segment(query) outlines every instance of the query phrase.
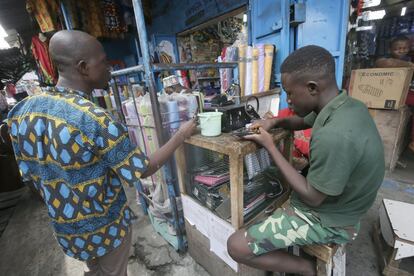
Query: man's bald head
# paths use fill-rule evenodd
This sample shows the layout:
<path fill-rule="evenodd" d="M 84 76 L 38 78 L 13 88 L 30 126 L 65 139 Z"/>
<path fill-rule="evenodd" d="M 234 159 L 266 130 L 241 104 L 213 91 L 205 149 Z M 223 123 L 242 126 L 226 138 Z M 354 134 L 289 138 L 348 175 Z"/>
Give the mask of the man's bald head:
<path fill-rule="evenodd" d="M 87 60 L 93 56 L 96 52 L 97 47 L 98 48 L 102 49 L 101 44 L 92 36 L 84 32 L 71 30 L 62 30 L 53 35 L 50 42 L 49 49 L 52 61 L 57 67 L 60 73 L 61 73 L 67 70 L 71 71 L 81 60 Z"/>
<path fill-rule="evenodd" d="M 49 47 L 51 59 L 58 69 L 59 74 L 58 85 L 74 88 L 75 87 L 86 92 L 95 89 L 102 89 L 106 87 L 110 78 L 109 66 L 105 52 L 102 46 L 98 40 L 92 36 L 84 32 L 63 30 L 58 32 L 52 36 Z"/>

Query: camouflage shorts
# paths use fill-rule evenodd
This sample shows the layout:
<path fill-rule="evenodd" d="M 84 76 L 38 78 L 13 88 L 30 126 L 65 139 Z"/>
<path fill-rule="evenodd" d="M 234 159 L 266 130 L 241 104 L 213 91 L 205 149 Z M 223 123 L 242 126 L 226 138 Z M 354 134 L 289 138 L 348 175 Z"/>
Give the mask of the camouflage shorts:
<path fill-rule="evenodd" d="M 246 232 L 246 236 L 250 248 L 255 255 L 259 255 L 279 249 L 283 249 L 294 245 L 301 246 L 315 244 L 330 244 L 328 243 L 342 244 L 346 243 L 356 238 L 360 226 L 359 222 L 356 226 L 338 228 L 334 227 L 324 227 L 321 223 L 318 217 L 311 213 L 301 211 L 292 206 L 278 209 L 270 216 L 265 220 L 249 227 Z"/>

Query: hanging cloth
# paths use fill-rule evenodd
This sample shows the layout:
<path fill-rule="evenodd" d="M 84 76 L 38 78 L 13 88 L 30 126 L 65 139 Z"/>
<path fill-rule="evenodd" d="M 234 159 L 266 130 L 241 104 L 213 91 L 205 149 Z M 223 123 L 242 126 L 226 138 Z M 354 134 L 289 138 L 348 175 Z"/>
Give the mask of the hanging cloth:
<path fill-rule="evenodd" d="M 48 41 L 41 41 L 38 36 L 32 36 L 32 42 L 31 47 L 32 53 L 38 64 L 40 73 L 41 73 L 43 81 L 47 84 L 52 85 L 56 84 L 57 80 L 57 76 L 56 71 L 52 63 L 49 55 L 48 46 Z"/>
<path fill-rule="evenodd" d="M 44 32 L 48 32 L 55 31 L 61 29 L 58 22 L 59 10 L 58 6 L 54 0 L 26 0 L 26 9 L 28 13 L 34 16 L 40 28 L 41 32 L 46 33 Z"/>
<path fill-rule="evenodd" d="M 120 9 L 118 5 L 115 0 L 101 0 L 102 7 L 105 19 L 105 25 L 109 32 L 111 32 L 117 34 L 122 33 L 127 31 L 127 29 L 120 14 Z"/>
<path fill-rule="evenodd" d="M 86 1 L 77 1 L 77 5 L 80 17 L 81 25 L 81 29 L 87 32 L 91 35 L 98 38 L 101 37 L 108 37 L 108 32 L 105 26 L 105 22 L 102 8 L 99 0 L 90 0 Z"/>

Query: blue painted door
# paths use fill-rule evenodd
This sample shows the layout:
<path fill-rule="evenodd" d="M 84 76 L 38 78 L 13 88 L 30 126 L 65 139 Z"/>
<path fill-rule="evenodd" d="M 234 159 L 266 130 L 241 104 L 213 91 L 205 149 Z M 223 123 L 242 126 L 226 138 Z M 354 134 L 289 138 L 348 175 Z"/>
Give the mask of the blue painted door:
<path fill-rule="evenodd" d="M 336 1 L 328 0 L 250 0 L 249 6 L 251 27 L 250 30 L 250 36 L 252 44 L 265 43 L 275 44 L 277 49 L 274 67 L 274 79 L 277 84 L 280 84 L 280 65 L 287 56 L 296 49 L 310 44 L 319 45 L 330 51 L 335 58 L 336 64 L 336 75 L 339 87 L 341 86 L 345 51 L 345 43 L 348 18 L 349 0 Z M 290 6 L 295 3 L 305 3 L 305 21 L 299 25 L 291 26 L 290 21 Z M 282 91 L 281 104 L 280 108 L 287 108 L 286 94 Z"/>
<path fill-rule="evenodd" d="M 275 44 L 276 48 L 276 61 L 274 65 L 274 78 L 277 83 L 280 83 L 280 66 L 283 61 L 290 53 L 290 44 L 289 9 L 289 0 L 250 0 L 250 11 L 251 33 L 250 35 L 253 45 L 263 43 Z"/>
<path fill-rule="evenodd" d="M 311 44 L 320 46 L 330 51 L 330 53 L 334 56 L 336 64 L 336 75 L 338 86 L 341 88 L 343 71 L 345 51 L 347 24 L 348 24 L 349 2 L 348 0 L 335 1 L 329 0 L 307 0 L 301 2 L 304 2 L 306 6 L 306 17 L 305 22 L 299 25 L 297 31 L 297 36 L 295 48 L 299 48 Z"/>

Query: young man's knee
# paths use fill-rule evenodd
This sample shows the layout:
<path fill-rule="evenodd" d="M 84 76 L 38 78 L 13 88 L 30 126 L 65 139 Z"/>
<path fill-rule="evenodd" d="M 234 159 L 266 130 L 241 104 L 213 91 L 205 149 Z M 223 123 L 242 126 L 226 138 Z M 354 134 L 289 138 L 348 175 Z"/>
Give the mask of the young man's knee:
<path fill-rule="evenodd" d="M 244 235 L 245 231 L 241 230 L 238 231 L 231 235 L 227 241 L 227 247 L 229 255 L 236 261 L 239 262 L 243 262 L 248 260 L 255 256 L 254 255 L 248 246 L 247 241 Z"/>

